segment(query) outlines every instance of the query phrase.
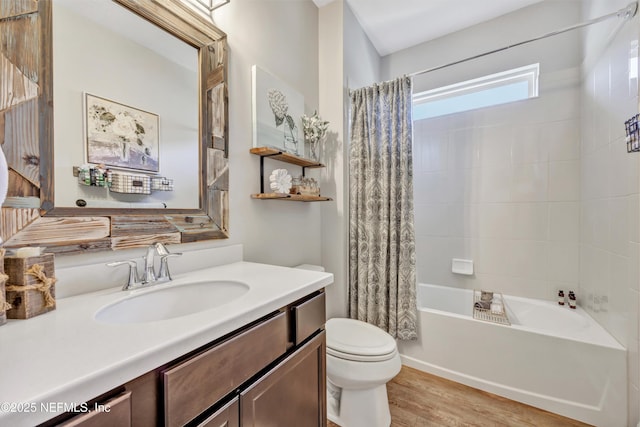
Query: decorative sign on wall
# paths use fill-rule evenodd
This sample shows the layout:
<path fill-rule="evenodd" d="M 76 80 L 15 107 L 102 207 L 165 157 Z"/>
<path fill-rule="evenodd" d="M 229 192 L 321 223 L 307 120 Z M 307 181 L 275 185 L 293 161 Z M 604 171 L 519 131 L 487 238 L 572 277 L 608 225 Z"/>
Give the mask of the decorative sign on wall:
<path fill-rule="evenodd" d="M 87 150 L 87 159 L 88 163 L 102 164 L 106 166 L 148 172 L 159 172 L 159 119 L 158 115 L 90 94 L 85 93 L 85 107 Z"/>
<path fill-rule="evenodd" d="M 302 135 L 299 131 L 301 124 L 300 120 L 304 112 L 304 96 L 279 79 L 254 64 L 252 71 L 253 147 L 271 147 L 297 155 L 302 154 L 304 147 Z"/>

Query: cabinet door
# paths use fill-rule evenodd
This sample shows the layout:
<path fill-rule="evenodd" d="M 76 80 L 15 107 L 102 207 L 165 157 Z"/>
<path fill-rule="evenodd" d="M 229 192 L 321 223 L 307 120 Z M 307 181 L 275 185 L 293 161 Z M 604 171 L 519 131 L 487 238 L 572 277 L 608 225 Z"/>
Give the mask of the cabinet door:
<path fill-rule="evenodd" d="M 242 392 L 240 401 L 241 423 L 243 427 L 271 426 L 276 427 L 290 426 L 303 427 L 311 427 L 326 426 L 326 386 L 325 371 L 326 367 L 325 344 L 325 332 L 321 331 L 318 335 L 280 363 L 249 388 Z"/>
<path fill-rule="evenodd" d="M 59 425 L 66 427 L 111 427 L 115 426 L 122 427 L 131 427 L 131 392 L 126 392 L 94 407 L 91 411 L 77 416 Z"/>
<path fill-rule="evenodd" d="M 237 397 L 205 420 L 197 425 L 197 427 L 239 427 L 239 401 Z"/>

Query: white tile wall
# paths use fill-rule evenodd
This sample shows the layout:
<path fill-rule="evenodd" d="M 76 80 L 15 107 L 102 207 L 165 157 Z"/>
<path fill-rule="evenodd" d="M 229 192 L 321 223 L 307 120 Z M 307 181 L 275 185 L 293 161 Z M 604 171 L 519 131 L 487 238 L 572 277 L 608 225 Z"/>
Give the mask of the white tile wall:
<path fill-rule="evenodd" d="M 640 259 L 640 226 L 640 209 L 639 184 L 640 157 L 635 153 L 627 154 L 624 138 L 624 121 L 638 112 L 637 62 L 631 69 L 631 57 L 637 57 L 638 35 L 638 17 L 629 24 L 625 25 L 615 39 L 605 47 L 603 52 L 594 53 L 591 46 L 586 47 L 586 55 L 599 58 L 586 69 L 582 92 L 582 112 L 581 125 L 584 130 L 581 143 L 580 256 L 580 294 L 582 306 L 628 349 L 628 425 L 635 426 L 640 419 L 640 378 L 639 335 L 640 271 L 638 266 Z"/>
<path fill-rule="evenodd" d="M 414 128 L 415 164 L 415 204 L 419 281 L 470 288 L 485 287 L 513 294 L 554 300 L 558 285 L 568 289 L 578 289 L 580 167 L 578 81 L 567 82 L 567 73 L 542 77 L 541 96 L 537 99 L 417 122 Z M 476 274 L 470 277 L 451 274 L 452 257 L 474 258 Z M 563 262 L 553 257 L 564 257 Z"/>

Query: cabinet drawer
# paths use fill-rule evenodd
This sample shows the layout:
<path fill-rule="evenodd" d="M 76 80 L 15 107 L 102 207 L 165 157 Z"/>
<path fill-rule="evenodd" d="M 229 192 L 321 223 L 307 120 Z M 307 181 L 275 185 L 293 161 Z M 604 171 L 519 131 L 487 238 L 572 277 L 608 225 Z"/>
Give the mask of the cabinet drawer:
<path fill-rule="evenodd" d="M 322 328 L 326 320 L 325 307 L 325 293 L 323 291 L 317 295 L 292 307 L 294 334 L 294 341 L 295 345 L 299 345 L 303 341 L 317 331 Z"/>
<path fill-rule="evenodd" d="M 90 407 L 91 411 L 77 416 L 63 423 L 58 426 L 71 427 L 110 427 L 114 426 L 131 427 L 131 392 L 126 392 L 102 403 Z"/>
<path fill-rule="evenodd" d="M 191 358 L 176 366 L 162 372 L 165 409 L 165 422 L 168 427 L 180 426 L 193 419 L 266 366 L 285 353 L 287 342 L 286 313 L 279 313 L 273 317 Z"/>

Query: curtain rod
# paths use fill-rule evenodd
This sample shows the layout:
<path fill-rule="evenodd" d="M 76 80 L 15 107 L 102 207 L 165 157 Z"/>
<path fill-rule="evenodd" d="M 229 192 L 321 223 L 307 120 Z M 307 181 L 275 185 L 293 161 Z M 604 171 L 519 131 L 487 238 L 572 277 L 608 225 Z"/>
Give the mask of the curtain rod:
<path fill-rule="evenodd" d="M 419 75 L 424 74 L 462 63 L 515 47 L 570 31 L 594 24 L 607 20 L 613 17 L 621 18 L 627 21 L 633 18 L 636 14 L 638 10 L 638 2 L 636 1 L 631 3 L 624 8 L 612 13 L 605 15 L 580 23 L 551 32 L 534 38 L 509 45 L 449 63 L 412 73 L 405 75 L 408 77 L 413 77 Z"/>

